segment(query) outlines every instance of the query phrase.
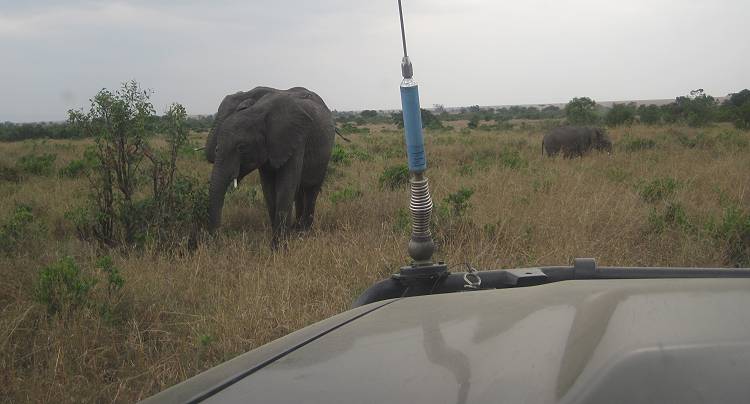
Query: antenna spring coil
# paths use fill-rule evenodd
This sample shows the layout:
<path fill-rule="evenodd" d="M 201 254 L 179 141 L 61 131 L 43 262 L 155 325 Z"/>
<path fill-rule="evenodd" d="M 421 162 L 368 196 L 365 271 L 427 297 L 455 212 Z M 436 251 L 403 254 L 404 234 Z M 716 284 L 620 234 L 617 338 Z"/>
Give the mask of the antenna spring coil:
<path fill-rule="evenodd" d="M 428 178 L 410 178 L 410 207 L 412 223 L 412 240 L 431 240 L 430 223 L 431 212 L 433 205 L 429 190 Z"/>

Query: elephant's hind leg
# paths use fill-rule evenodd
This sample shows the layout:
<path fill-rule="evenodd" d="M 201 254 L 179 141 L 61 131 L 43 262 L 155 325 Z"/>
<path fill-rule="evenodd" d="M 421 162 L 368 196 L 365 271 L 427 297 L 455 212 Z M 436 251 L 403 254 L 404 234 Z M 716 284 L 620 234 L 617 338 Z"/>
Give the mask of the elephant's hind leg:
<path fill-rule="evenodd" d="M 275 208 L 274 217 L 272 223 L 273 230 L 272 241 L 272 247 L 276 247 L 281 239 L 285 237 L 292 220 L 292 209 L 300 184 L 300 179 L 302 168 L 302 156 L 300 154 L 291 157 L 283 167 L 276 171 L 275 180 Z"/>
<path fill-rule="evenodd" d="M 303 212 L 301 226 L 303 230 L 309 230 L 313 224 L 316 201 L 321 187 L 312 187 L 305 189 L 304 196 L 304 210 Z"/>
<path fill-rule="evenodd" d="M 304 193 L 302 187 L 299 187 L 296 193 L 295 198 L 295 218 L 294 229 L 303 229 L 303 220 L 305 208 L 304 207 Z"/>
<path fill-rule="evenodd" d="M 273 225 L 276 209 L 275 174 L 269 170 L 259 169 L 261 184 L 271 224 Z"/>

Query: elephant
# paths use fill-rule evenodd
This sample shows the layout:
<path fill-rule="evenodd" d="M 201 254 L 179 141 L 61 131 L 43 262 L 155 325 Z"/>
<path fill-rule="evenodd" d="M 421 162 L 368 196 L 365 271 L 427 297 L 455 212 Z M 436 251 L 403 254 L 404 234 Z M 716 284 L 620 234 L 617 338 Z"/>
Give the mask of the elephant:
<path fill-rule="evenodd" d="M 547 156 L 554 156 L 561 151 L 566 158 L 570 158 L 582 156 L 593 148 L 599 150 L 604 150 L 611 154 L 612 148 L 612 143 L 609 137 L 604 130 L 600 128 L 564 126 L 552 129 L 544 136 L 542 144 L 542 156 L 546 150 Z"/>
<path fill-rule="evenodd" d="M 213 127 L 206 141 L 206 159 L 213 164 L 209 189 L 209 231 L 213 233 L 220 225 L 225 194 L 230 184 L 235 180 L 239 181 L 254 170 L 258 170 L 272 228 L 272 247 L 276 248 L 280 239 L 286 232 L 290 224 L 293 202 L 295 206 L 295 225 L 305 230 L 312 226 L 316 201 L 321 188 L 332 152 L 335 134 L 331 112 L 321 98 L 313 92 L 301 87 L 279 90 L 267 87 L 256 87 L 255 89 L 226 96 L 220 105 Z"/>
<path fill-rule="evenodd" d="M 269 93 L 278 93 L 280 90 L 268 87 L 259 86 L 249 91 L 240 91 L 226 96 L 220 104 L 207 138 L 206 145 L 204 149 L 205 156 L 208 162 L 214 163 L 214 157 L 216 146 L 216 136 L 214 136 L 216 130 L 229 115 L 235 112 L 241 103 L 246 102 L 245 105 L 250 106 Z M 323 100 L 316 94 L 302 87 L 295 87 L 285 91 L 290 95 L 301 98 L 313 98 L 323 105 Z"/>

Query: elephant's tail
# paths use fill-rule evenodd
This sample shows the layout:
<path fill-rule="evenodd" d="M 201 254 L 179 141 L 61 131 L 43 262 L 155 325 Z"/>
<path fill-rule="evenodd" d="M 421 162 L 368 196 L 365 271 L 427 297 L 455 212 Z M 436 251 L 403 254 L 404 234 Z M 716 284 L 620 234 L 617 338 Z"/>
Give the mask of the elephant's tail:
<path fill-rule="evenodd" d="M 542 147 L 541 154 L 543 158 L 544 156 L 544 139 L 542 142 Z"/>
<path fill-rule="evenodd" d="M 351 142 L 351 140 L 344 137 L 340 132 L 338 128 L 334 126 L 335 133 L 340 137 L 347 142 Z"/>

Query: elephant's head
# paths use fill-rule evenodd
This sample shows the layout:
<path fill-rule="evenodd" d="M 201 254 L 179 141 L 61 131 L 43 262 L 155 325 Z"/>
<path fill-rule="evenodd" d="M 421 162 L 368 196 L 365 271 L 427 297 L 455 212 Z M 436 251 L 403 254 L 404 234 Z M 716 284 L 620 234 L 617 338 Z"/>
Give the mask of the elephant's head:
<path fill-rule="evenodd" d="M 594 128 L 594 138 L 592 143 L 594 148 L 601 151 L 605 151 L 608 153 L 612 153 L 612 142 L 607 134 L 604 129 L 598 128 Z"/>
<path fill-rule="evenodd" d="M 281 167 L 297 149 L 303 147 L 306 131 L 311 119 L 300 104 L 299 100 L 284 94 L 269 94 L 258 101 L 251 98 L 239 103 L 233 112 L 226 117 L 215 131 L 214 164 L 211 176 L 209 192 L 209 230 L 214 231 L 220 224 L 225 194 L 230 183 L 235 179 L 239 179 L 267 163 L 273 168 Z"/>
<path fill-rule="evenodd" d="M 208 135 L 204 151 L 207 162 L 214 163 L 215 157 L 215 151 L 217 143 L 216 133 L 221 132 L 224 121 L 232 114 L 237 111 L 240 104 L 244 103 L 248 103 L 252 104 L 256 102 L 268 93 L 274 92 L 277 90 L 267 87 L 257 87 L 252 90 L 228 95 L 223 99 L 214 117 L 214 121 Z M 244 104 L 246 108 L 248 104 Z"/>

